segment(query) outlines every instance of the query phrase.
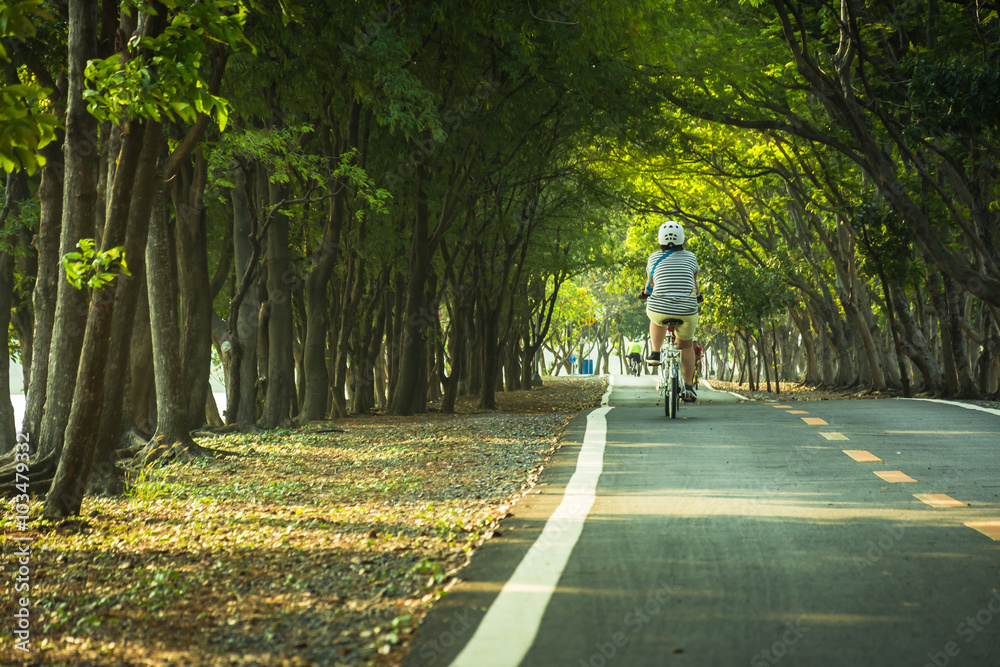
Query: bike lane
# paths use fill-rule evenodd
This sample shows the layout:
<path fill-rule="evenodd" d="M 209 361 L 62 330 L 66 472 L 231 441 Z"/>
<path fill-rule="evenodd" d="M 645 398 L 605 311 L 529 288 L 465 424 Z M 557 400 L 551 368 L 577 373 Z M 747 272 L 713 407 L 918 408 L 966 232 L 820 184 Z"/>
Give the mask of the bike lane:
<path fill-rule="evenodd" d="M 511 572 L 490 574 L 488 565 L 514 556 L 521 563 L 540 533 L 545 511 L 504 537 L 520 533 L 520 557 L 511 543 L 502 557 L 492 541 L 478 553 L 448 602 L 455 613 L 465 610 L 462 636 L 449 637 L 438 623 L 437 638 L 451 641 L 455 650 L 433 652 L 434 661 L 411 660 L 408 664 L 450 664 L 463 648 L 485 641 L 489 651 L 468 653 L 453 664 L 512 665 L 816 665 L 895 665 L 996 664 L 1000 619 L 992 623 L 991 603 L 1000 611 L 997 575 L 1000 557 L 996 544 L 964 527 L 958 516 L 929 508 L 898 485 L 888 484 L 867 468 L 887 465 L 857 462 L 842 452 L 850 447 L 911 452 L 914 465 L 943 469 L 930 445 L 945 431 L 960 431 L 966 442 L 963 471 L 985 455 L 998 421 L 996 416 L 977 415 L 971 428 L 950 405 L 933 417 L 936 429 L 900 427 L 916 423 L 928 407 L 904 402 L 850 401 L 787 405 L 708 403 L 685 407 L 679 420 L 666 420 L 659 408 L 631 406 L 625 387 L 618 387 L 623 404 L 604 415 L 608 432 L 596 494 L 579 536 L 543 609 L 508 617 L 504 625 L 479 624 Z M 928 472 L 924 492 L 947 486 L 947 473 L 938 484 Z M 555 508 L 558 498 L 544 499 L 552 488 L 533 501 Z M 851 442 L 831 441 L 820 433 L 840 433 Z M 539 593 L 529 587 L 518 592 L 524 601 Z M 984 495 L 971 500 L 981 509 L 989 502 Z M 523 522 L 528 505 L 514 508 Z M 906 436 L 911 446 L 893 450 Z M 933 434 L 894 433 L 935 429 Z M 552 551 L 545 542 L 534 550 Z"/>

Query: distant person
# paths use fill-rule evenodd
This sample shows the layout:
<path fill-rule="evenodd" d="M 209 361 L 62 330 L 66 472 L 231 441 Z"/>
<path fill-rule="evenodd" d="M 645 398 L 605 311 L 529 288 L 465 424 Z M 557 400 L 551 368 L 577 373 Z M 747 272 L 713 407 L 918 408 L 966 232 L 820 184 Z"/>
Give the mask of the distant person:
<path fill-rule="evenodd" d="M 668 329 L 662 323 L 667 320 L 677 319 L 683 322 L 675 331 L 677 346 L 681 351 L 681 368 L 685 386 L 682 397 L 685 402 L 696 402 L 697 394 L 694 384 L 695 358 L 693 346 L 698 319 L 698 305 L 701 299 L 698 291 L 697 278 L 700 268 L 695 255 L 683 247 L 685 236 L 683 227 L 677 221 L 667 221 L 660 226 L 658 232 L 659 251 L 653 252 L 647 260 L 647 284 L 640 296 L 646 299 L 646 311 L 650 321 L 651 351 L 646 361 L 651 365 L 660 365 L 660 351 Z"/>
<path fill-rule="evenodd" d="M 642 345 L 638 342 L 633 342 L 629 348 L 629 352 L 627 356 L 629 369 L 629 374 L 638 376 L 641 362 L 642 362 Z"/>

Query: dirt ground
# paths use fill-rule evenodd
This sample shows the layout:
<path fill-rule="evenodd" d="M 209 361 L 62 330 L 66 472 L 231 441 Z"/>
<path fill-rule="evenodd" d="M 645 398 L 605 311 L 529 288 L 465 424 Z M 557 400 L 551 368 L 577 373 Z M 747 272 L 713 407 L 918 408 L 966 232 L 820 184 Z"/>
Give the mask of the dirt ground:
<path fill-rule="evenodd" d="M 361 416 L 306 428 L 206 438 L 201 443 L 234 455 L 148 469 L 134 478 L 126 497 L 85 499 L 82 518 L 54 525 L 41 519 L 39 502 L 32 500 L 27 532 L 19 532 L 9 511 L 0 520 L 8 581 L 12 581 L 17 538 L 30 537 L 27 578 L 30 614 L 30 653 L 16 649 L 7 631 L 0 647 L 0 664 L 44 665 L 397 665 L 411 633 L 497 524 L 532 485 L 570 418 L 598 403 L 606 382 L 598 378 L 553 378 L 536 390 L 499 394 L 499 411 L 477 411 L 474 398 L 461 399 L 457 415 L 431 413 L 412 417 Z M 12 584 L 0 601 L 0 615 L 11 623 L 18 604 Z"/>

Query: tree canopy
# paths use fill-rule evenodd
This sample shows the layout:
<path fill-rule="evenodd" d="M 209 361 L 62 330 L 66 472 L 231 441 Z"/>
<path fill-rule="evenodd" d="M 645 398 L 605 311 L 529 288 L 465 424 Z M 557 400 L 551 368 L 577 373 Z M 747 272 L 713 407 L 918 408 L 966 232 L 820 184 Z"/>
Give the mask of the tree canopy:
<path fill-rule="evenodd" d="M 25 369 L 28 403 L 23 429 L 33 449 L 38 492 L 49 490 L 51 515 L 77 514 L 86 488 L 117 488 L 122 450 L 144 463 L 205 453 L 192 434 L 204 428 L 267 429 L 377 410 L 399 415 L 454 408 L 456 395 L 476 394 L 482 409 L 496 408 L 496 392 L 531 387 L 546 349 L 552 364 L 592 348 L 605 365 L 624 339 L 642 339 L 648 327 L 636 294 L 663 219 L 684 223 L 707 298 L 699 336 L 718 361 L 717 378 L 800 382 L 849 389 L 973 397 L 997 394 L 1000 363 L 1000 194 L 997 187 L 997 10 L 945 2 L 660 0 L 463 3 L 330 2 L 25 0 L 0 7 L 0 58 L 7 76 L 0 91 L 0 168 L 4 176 L 2 309 Z M 223 367 L 227 406 L 220 416 L 208 387 L 213 355 Z M 13 451 L 15 427 L 9 408 L 0 407 L 0 453 Z"/>

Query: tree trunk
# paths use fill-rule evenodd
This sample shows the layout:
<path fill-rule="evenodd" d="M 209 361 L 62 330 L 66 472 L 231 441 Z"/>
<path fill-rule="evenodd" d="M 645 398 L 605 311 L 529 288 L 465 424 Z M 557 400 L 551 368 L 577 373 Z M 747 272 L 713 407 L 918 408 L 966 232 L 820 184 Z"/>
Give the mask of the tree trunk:
<path fill-rule="evenodd" d="M 397 276 L 393 279 L 391 292 L 392 298 L 392 304 L 387 313 L 387 352 L 385 361 L 387 374 L 386 391 L 386 410 L 388 410 L 391 399 L 394 393 L 399 374 L 399 362 L 402 346 L 402 320 L 405 301 L 405 286 L 400 286 L 401 276 Z"/>
<path fill-rule="evenodd" d="M 943 371 L 936 360 L 921 330 L 914 319 L 902 285 L 896 283 L 891 286 L 890 295 L 894 302 L 894 311 L 905 335 L 900 337 L 902 350 L 906 354 L 921 373 L 923 380 L 923 390 L 938 396 L 945 387 Z"/>
<path fill-rule="evenodd" d="M 155 404 L 155 386 L 148 292 L 144 273 L 141 282 L 133 325 L 129 355 L 125 424 L 149 437 L 154 432 L 156 423 Z"/>
<path fill-rule="evenodd" d="M 383 281 L 379 280 L 375 285 L 376 292 L 374 296 L 375 304 L 377 309 L 371 318 L 372 326 L 362 339 L 364 356 L 360 361 L 358 371 L 353 408 L 354 414 L 366 414 L 377 404 L 376 395 L 376 374 L 378 370 L 378 360 L 382 351 L 385 322 L 385 301 L 381 295 Z"/>
<path fill-rule="evenodd" d="M 984 327 L 986 331 L 986 338 L 980 360 L 980 371 L 978 379 L 980 390 L 987 396 L 996 401 L 1000 394 L 1000 325 L 1000 309 L 991 308 Z"/>
<path fill-rule="evenodd" d="M 718 351 L 717 358 L 717 364 L 715 378 L 720 381 L 725 381 L 728 370 L 729 362 L 729 352 L 728 337 L 721 334 L 722 342 L 718 345 L 713 345 L 713 352 Z"/>
<path fill-rule="evenodd" d="M 79 514 L 84 494 L 90 477 L 105 400 L 105 375 L 107 371 L 116 293 L 120 285 L 123 293 L 136 290 L 135 282 L 119 285 L 120 279 L 116 279 L 92 293 L 72 405 L 64 437 L 64 443 L 55 477 L 46 499 L 45 515 L 57 519 Z M 124 135 L 117 163 L 120 167 L 116 171 L 100 248 L 104 252 L 125 244 L 131 204 L 140 162 L 146 127 L 140 123 L 134 123 Z M 151 161 L 143 170 L 143 177 L 151 183 L 154 172 Z M 113 463 L 111 470 L 102 470 L 102 477 L 113 475 Z M 155 159 L 155 150 L 146 156 Z M 129 328 L 132 322 L 121 322 Z"/>
<path fill-rule="evenodd" d="M 819 385 L 822 381 L 817 362 L 817 357 L 814 340 L 809 329 L 809 323 L 808 316 L 800 313 L 794 308 L 791 312 L 793 319 L 800 333 L 805 350 L 806 360 L 805 385 L 814 387 Z"/>
<path fill-rule="evenodd" d="M 132 349 L 132 336 L 135 329 L 136 312 L 140 298 L 145 297 L 145 250 L 153 202 L 154 180 L 157 176 L 157 157 L 163 145 L 161 126 L 150 121 L 146 126 L 137 165 L 133 166 L 124 158 L 125 149 L 118 161 L 119 167 L 128 170 L 135 169 L 135 180 L 128 205 L 127 230 L 124 253 L 131 275 L 117 277 L 106 370 L 104 376 L 104 397 L 98 434 L 95 462 L 89 485 L 92 491 L 113 494 L 121 493 L 123 487 L 115 469 L 115 452 L 125 432 L 131 428 L 124 420 L 126 378 L 128 374 Z M 118 215 L 119 198 L 124 196 L 124 189 L 118 186 L 119 175 L 112 193 L 111 216 Z M 125 137 L 123 147 L 138 139 L 130 135 Z"/>
<path fill-rule="evenodd" d="M 303 351 L 303 378 L 305 385 L 305 393 L 301 411 L 297 418 L 300 423 L 326 418 L 329 410 L 331 378 L 328 371 L 327 340 L 331 326 L 330 311 L 330 282 L 339 254 L 340 237 L 345 218 L 346 196 L 341 194 L 333 197 L 330 202 L 321 244 L 314 255 L 313 268 L 306 280 L 305 289 L 307 315 Z M 348 130 L 347 143 L 352 146 L 357 144 L 361 104 L 352 103 Z M 337 137 L 330 147 L 331 153 L 338 154 L 342 152 L 341 138 Z M 346 184 L 337 179 L 330 186 L 332 191 L 342 190 Z"/>
<path fill-rule="evenodd" d="M 200 453 L 200 449 L 191 437 L 188 428 L 186 388 L 182 384 L 177 308 L 177 297 L 172 268 L 163 187 L 162 183 L 157 182 L 154 191 L 153 207 L 146 250 L 147 274 L 147 287 L 151 320 L 151 333 L 156 391 L 157 421 L 155 433 L 142 453 L 144 462 L 152 462 L 162 457 L 175 458 Z"/>
<path fill-rule="evenodd" d="M 949 331 L 958 385 L 958 391 L 957 398 L 972 399 L 981 399 L 982 396 L 971 374 L 971 367 L 965 343 L 965 335 L 961 325 L 963 314 L 962 302 L 964 295 L 961 285 L 947 274 L 943 274 L 945 292 L 944 296 L 946 305 L 946 320 Z"/>
<path fill-rule="evenodd" d="M 303 348 L 303 364 L 305 388 L 302 409 L 296 420 L 300 423 L 323 419 L 327 416 L 330 391 L 327 361 L 327 338 L 330 326 L 329 313 L 330 306 L 329 297 L 330 282 L 334 261 L 333 253 L 316 260 L 312 271 L 306 279 L 305 289 L 307 314 L 305 340 Z M 328 245 L 324 237 L 323 249 Z"/>
<path fill-rule="evenodd" d="M 757 345 L 759 352 L 759 359 L 758 364 L 763 369 L 767 392 L 772 392 L 771 383 L 771 376 L 766 351 L 766 331 L 762 322 L 758 320 L 759 332 L 757 339 Z"/>
<path fill-rule="evenodd" d="M 522 389 L 521 382 L 520 353 L 519 338 L 511 336 L 511 341 L 507 347 L 507 357 L 505 367 L 505 385 L 506 391 L 518 391 Z"/>
<path fill-rule="evenodd" d="M 893 301 L 890 292 L 891 291 L 884 272 L 880 267 L 879 272 L 880 282 L 882 286 L 886 310 L 889 322 L 899 375 L 904 397 L 908 398 L 912 397 L 912 390 L 910 384 L 910 379 L 905 365 L 903 347 Z"/>
<path fill-rule="evenodd" d="M 292 395 L 294 389 L 292 341 L 293 334 L 291 297 L 287 281 L 289 276 L 289 222 L 287 217 L 280 209 L 273 212 L 274 218 L 267 231 L 267 247 L 266 254 L 268 302 L 270 306 L 268 320 L 268 360 L 267 387 L 264 409 L 260 422 L 262 428 L 268 429 L 280 426 L 289 420 Z M 276 183 L 269 183 L 269 200 L 272 207 L 278 205 L 283 199 L 283 189 Z"/>
<path fill-rule="evenodd" d="M 15 243 L 15 233 L 4 232 L 20 219 L 21 202 L 28 199 L 27 176 L 24 171 L 8 173 L 3 211 L 0 215 L 0 238 L 2 250 L 0 250 L 0 330 L 5 332 L 5 346 L 0 357 L 0 455 L 13 451 L 16 440 L 16 427 L 14 411 L 10 396 L 10 357 L 6 344 L 6 335 L 10 323 L 15 285 L 15 258 L 13 250 Z"/>
<path fill-rule="evenodd" d="M 64 135 L 59 131 L 57 139 L 42 149 L 42 154 L 46 159 L 46 163 L 41 169 L 41 180 L 37 196 L 40 206 L 39 228 L 34 241 L 38 257 L 38 271 L 33 294 L 34 321 L 32 343 L 33 349 L 30 381 L 27 386 L 26 407 L 22 430 L 35 445 L 40 431 L 47 388 L 49 358 L 54 326 L 59 274 L 61 264 L 59 253 L 63 189 L 62 142 L 58 140 Z"/>
<path fill-rule="evenodd" d="M 941 289 L 939 274 L 927 265 L 925 282 L 933 306 L 937 314 L 943 377 L 945 385 L 945 395 L 950 396 L 956 396 L 959 392 L 958 376 L 954 354 L 954 346 L 952 342 L 952 329 L 948 324 L 948 308 L 945 297 Z"/>
<path fill-rule="evenodd" d="M 833 388 L 836 384 L 836 372 L 834 366 L 834 352 L 829 331 L 831 330 L 825 319 L 819 314 L 818 309 L 810 309 L 813 329 L 817 331 L 819 339 L 817 349 L 820 362 L 821 379 L 820 388 Z"/>
<path fill-rule="evenodd" d="M 886 385 L 882 367 L 882 359 L 877 349 L 877 345 L 856 303 L 851 303 L 847 311 L 854 324 L 854 329 L 860 338 L 866 358 L 870 381 L 868 388 L 868 392 L 881 392 L 886 390 Z"/>
<path fill-rule="evenodd" d="M 337 328 L 332 333 L 336 335 L 335 344 L 333 348 L 336 360 L 335 371 L 332 384 L 333 400 L 338 416 L 346 416 L 347 412 L 345 399 L 346 389 L 347 363 L 350 335 L 354 328 L 357 321 L 358 310 L 364 288 L 365 274 L 363 263 L 359 258 L 352 260 L 348 275 L 349 279 L 342 294 L 342 299 L 339 307 L 341 314 Z"/>
<path fill-rule="evenodd" d="M 494 308 L 484 305 L 482 311 L 482 318 L 483 332 L 480 353 L 482 361 L 482 385 L 478 407 L 484 410 L 496 410 L 496 382 L 500 367 L 500 351 L 497 347 L 497 340 L 499 327 L 498 316 Z"/>
<path fill-rule="evenodd" d="M 772 328 L 771 332 L 772 336 L 772 349 L 771 347 L 773 374 L 775 383 L 775 392 L 779 394 L 781 391 L 780 386 L 781 378 L 779 373 L 778 350 L 778 337 L 775 325 L 772 320 Z"/>
<path fill-rule="evenodd" d="M 842 389 L 856 387 L 858 380 L 858 368 L 854 362 L 853 353 L 855 346 L 849 341 L 849 330 L 845 331 L 845 322 L 836 314 L 836 310 L 828 303 L 825 312 L 827 327 L 830 334 L 831 347 L 836 358 L 835 387 Z"/>
<path fill-rule="evenodd" d="M 187 164 L 179 170 L 171 189 L 176 225 L 176 250 L 178 289 L 180 308 L 180 339 L 182 384 L 186 388 L 188 429 L 193 430 L 204 425 L 206 404 L 211 367 L 211 337 L 212 307 L 209 287 L 210 279 L 208 267 L 206 222 L 203 196 L 207 178 L 208 162 L 199 152 L 195 157 L 193 165 Z"/>
<path fill-rule="evenodd" d="M 448 347 L 451 357 L 451 371 L 444 389 L 441 406 L 441 412 L 449 414 L 454 413 L 460 383 L 465 371 L 465 364 L 467 352 L 466 341 L 467 322 L 466 317 L 468 307 L 466 301 L 467 290 L 457 289 L 453 291 L 451 316 L 448 343 Z"/>
<path fill-rule="evenodd" d="M 736 384 L 740 386 L 743 384 L 746 368 L 746 356 L 742 354 L 739 345 L 740 340 L 738 332 L 733 339 L 734 363 L 734 376 L 737 367 L 739 370 L 739 376 Z"/>
<path fill-rule="evenodd" d="M 260 310 L 260 302 L 254 284 L 260 279 L 254 247 L 257 242 L 257 235 L 249 208 L 246 173 L 237 165 L 234 175 L 234 186 L 232 190 L 233 218 L 233 247 L 236 283 L 227 322 L 228 350 L 223 349 L 222 358 L 225 372 L 227 397 L 226 420 L 227 425 L 237 424 L 242 430 L 255 429 L 257 420 L 256 407 L 258 372 L 258 317 Z"/>
<path fill-rule="evenodd" d="M 63 215 L 59 256 L 76 251 L 77 242 L 93 233 L 97 214 L 97 176 L 99 172 L 99 144 L 97 119 L 88 112 L 83 96 L 85 88 L 84 71 L 88 61 L 97 56 L 97 0 L 71 0 L 69 8 L 69 62 L 68 105 L 66 117 L 66 137 L 64 150 Z M 88 308 L 86 291 L 76 289 L 67 281 L 65 269 L 60 263 L 52 338 L 60 343 L 50 347 L 44 412 L 39 433 L 38 450 L 41 458 L 61 452 L 65 427 L 69 418 Z"/>
<path fill-rule="evenodd" d="M 390 401 L 388 412 L 392 415 L 402 416 L 425 411 L 419 407 L 426 397 L 426 385 L 421 386 L 420 379 L 425 372 L 426 338 L 427 322 L 426 287 L 431 271 L 431 249 L 429 245 L 428 218 L 429 214 L 424 185 L 425 167 L 421 166 L 416 169 L 416 195 L 417 201 L 410 241 L 409 267 L 404 309 L 401 320 L 401 335 L 398 377 Z"/>

